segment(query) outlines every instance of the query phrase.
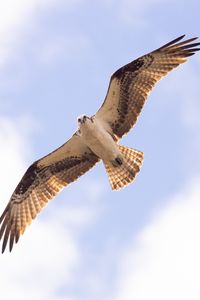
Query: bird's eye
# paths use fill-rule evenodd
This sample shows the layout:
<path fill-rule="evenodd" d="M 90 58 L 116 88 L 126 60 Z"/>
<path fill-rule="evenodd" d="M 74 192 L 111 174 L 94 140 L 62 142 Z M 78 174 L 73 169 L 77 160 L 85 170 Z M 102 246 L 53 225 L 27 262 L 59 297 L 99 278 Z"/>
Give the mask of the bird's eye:
<path fill-rule="evenodd" d="M 83 120 L 86 120 L 86 116 L 83 116 Z"/>
<path fill-rule="evenodd" d="M 81 118 L 78 118 L 78 122 L 81 122 Z"/>

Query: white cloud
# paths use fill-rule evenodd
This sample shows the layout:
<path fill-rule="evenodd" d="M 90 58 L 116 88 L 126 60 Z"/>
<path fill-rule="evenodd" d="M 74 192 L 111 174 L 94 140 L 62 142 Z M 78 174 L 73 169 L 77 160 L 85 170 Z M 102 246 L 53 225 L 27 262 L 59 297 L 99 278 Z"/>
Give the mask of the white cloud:
<path fill-rule="evenodd" d="M 0 51 L 0 55 L 1 59 L 0 63 L 3 63 L 11 52 L 12 50 L 12 44 L 17 42 L 17 40 L 19 36 L 19 29 L 21 29 L 25 24 L 29 18 L 35 7 L 38 6 L 39 2 L 38 0 L 32 0 L 28 1 L 24 0 L 9 0 L 7 1 L 1 1 L 0 4 L 0 44 L 1 44 Z"/>
<path fill-rule="evenodd" d="M 33 18 L 36 12 L 43 9 L 44 10 L 53 6 L 63 5 L 64 7 L 69 9 L 79 4 L 81 0 L 72 1 L 72 0 L 65 1 L 61 0 L 60 1 L 52 0 L 42 0 L 44 1 L 36 0 L 9 0 L 5 1 L 0 1 L 0 46 L 0 62 L 1 64 L 5 62 L 9 55 L 14 54 L 13 48 L 15 48 L 21 35 L 26 29 L 37 24 L 33 22 Z"/>
<path fill-rule="evenodd" d="M 59 299 L 56 295 L 56 290 L 60 288 L 61 284 L 68 284 L 72 278 L 72 272 L 73 268 L 79 261 L 79 252 L 76 244 L 72 236 L 64 227 L 62 223 L 48 218 L 47 220 L 43 221 L 38 220 L 34 225 L 29 228 L 26 233 L 15 248 L 11 254 L 7 252 L 2 255 L 1 260 L 1 272 L 0 276 L 1 286 L 1 294 L 4 299 L 11 299 L 15 298 L 16 300 L 35 299 Z"/>
<path fill-rule="evenodd" d="M 127 299 L 125 300 L 134 299 L 140 300 L 147 299 L 158 300 L 179 299 L 186 300 L 190 299 L 197 300 L 200 298 L 200 287 L 199 283 L 200 273 L 200 234 L 199 236 L 200 220 L 199 216 L 200 212 L 200 178 L 198 177 L 186 188 L 182 192 L 171 199 L 168 207 L 155 214 L 149 225 L 146 226 L 142 232 L 140 232 L 137 239 L 121 259 L 121 264 L 119 270 L 119 280 L 117 284 L 117 290 L 114 299 L 118 300 Z"/>
<path fill-rule="evenodd" d="M 0 117 L 0 146 L 1 144 L 0 151 L 0 166 L 1 164 L 0 173 L 0 180 L 1 184 L 0 195 L 0 209 L 2 209 L 5 204 L 4 199 L 8 199 L 10 191 L 14 189 L 17 180 L 19 180 L 23 172 L 25 163 L 25 159 L 22 158 L 28 156 L 29 148 L 25 142 L 25 134 L 20 125 L 21 130 L 17 130 L 15 122 L 5 117 L 4 118 Z M 25 128 L 29 127 L 28 123 L 25 124 L 23 120 L 22 122 L 25 126 Z"/>

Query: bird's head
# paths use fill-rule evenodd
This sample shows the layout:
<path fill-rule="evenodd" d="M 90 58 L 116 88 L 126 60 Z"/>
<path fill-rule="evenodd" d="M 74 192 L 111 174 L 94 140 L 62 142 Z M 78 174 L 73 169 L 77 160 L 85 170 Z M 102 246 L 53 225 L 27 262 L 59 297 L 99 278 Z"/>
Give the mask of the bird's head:
<path fill-rule="evenodd" d="M 79 125 L 85 123 L 87 118 L 87 116 L 86 115 L 82 115 L 78 117 L 77 120 Z"/>
<path fill-rule="evenodd" d="M 81 115 L 83 116 L 79 116 L 77 119 L 78 121 L 78 125 L 81 125 L 87 122 L 88 121 L 92 121 L 93 123 L 92 116 L 91 118 L 85 115 Z"/>

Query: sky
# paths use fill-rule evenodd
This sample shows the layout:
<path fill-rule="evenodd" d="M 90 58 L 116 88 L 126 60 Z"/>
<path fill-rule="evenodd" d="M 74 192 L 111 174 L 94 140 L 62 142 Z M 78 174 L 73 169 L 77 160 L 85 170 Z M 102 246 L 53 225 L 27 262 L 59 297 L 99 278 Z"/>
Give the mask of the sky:
<path fill-rule="evenodd" d="M 134 183 L 117 192 L 111 190 L 104 167 L 100 164 L 64 190 L 43 210 L 27 229 L 11 253 L 7 252 L 0 256 L 0 289 L 2 299 L 28 300 L 121 300 L 200 299 L 199 279 L 200 275 L 200 217 L 200 162 L 199 158 L 200 146 L 199 130 L 200 126 L 199 78 L 200 74 L 200 57 L 199 53 L 159 82 L 151 94 L 134 129 L 121 140 L 121 144 L 143 151 L 145 156 L 143 166 Z M 185 1 L 151 0 L 132 1 L 128 0 L 103 0 L 98 2 L 89 0 L 28 0 L 0 1 L 0 180 L 0 212 L 4 209 L 15 187 L 30 164 L 62 144 L 77 130 L 77 116 L 84 114 L 93 115 L 104 100 L 110 77 L 115 70 L 134 59 L 183 34 L 189 37 L 199 36 L 199 12 L 200 6 L 196 0 Z"/>

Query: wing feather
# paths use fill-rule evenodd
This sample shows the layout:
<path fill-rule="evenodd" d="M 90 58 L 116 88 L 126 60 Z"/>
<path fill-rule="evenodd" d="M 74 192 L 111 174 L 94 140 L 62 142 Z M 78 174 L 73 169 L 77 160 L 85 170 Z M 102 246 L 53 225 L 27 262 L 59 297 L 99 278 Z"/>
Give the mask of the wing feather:
<path fill-rule="evenodd" d="M 96 114 L 95 118 L 100 119 L 110 133 L 116 137 L 116 139 L 120 138 L 129 131 L 136 122 L 146 100 L 150 92 L 156 83 L 170 71 L 186 61 L 187 57 L 192 56 L 195 52 L 200 50 L 198 47 L 200 43 L 191 43 L 197 39 L 196 37 L 180 42 L 186 35 L 183 35 L 157 49 L 152 52 L 141 57 L 124 66 L 118 70 L 112 75 L 106 97 L 102 106 Z"/>
<path fill-rule="evenodd" d="M 96 164 L 100 159 L 86 146 L 81 142 L 80 138 L 75 134 L 68 142 L 48 155 L 32 164 L 25 173 L 15 190 L 11 198 L 0 219 L 0 240 L 3 239 L 2 249 L 2 253 L 4 252 L 7 244 L 9 241 L 9 249 L 12 250 L 14 243 L 17 243 L 21 234 L 23 234 L 26 228 L 43 208 L 50 199 L 51 199 L 66 186 L 82 175 Z"/>

